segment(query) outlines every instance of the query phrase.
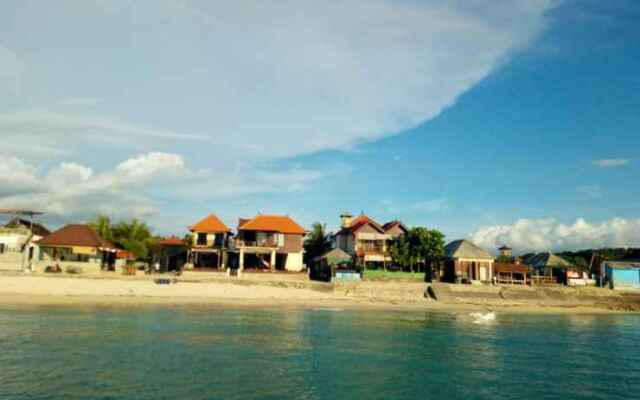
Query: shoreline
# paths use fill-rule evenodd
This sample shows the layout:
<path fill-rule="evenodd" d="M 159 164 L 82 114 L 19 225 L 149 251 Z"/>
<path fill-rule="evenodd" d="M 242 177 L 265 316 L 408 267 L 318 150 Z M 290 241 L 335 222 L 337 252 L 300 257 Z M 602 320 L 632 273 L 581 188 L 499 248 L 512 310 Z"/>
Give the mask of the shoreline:
<path fill-rule="evenodd" d="M 153 282 L 153 277 L 132 279 L 118 276 L 55 276 L 12 274 L 0 276 L 0 309 L 32 307 L 102 307 L 125 308 L 156 307 L 185 307 L 239 309 L 292 309 L 333 310 L 431 312 L 484 312 L 491 311 L 506 314 L 638 314 L 637 309 L 630 310 L 618 307 L 614 302 L 596 305 L 584 304 L 561 304 L 491 303 L 472 297 L 463 300 L 437 301 L 423 296 L 426 284 L 403 282 L 364 282 L 332 285 L 305 281 L 289 282 L 274 280 L 265 281 L 255 280 L 219 279 L 206 276 L 201 280 L 179 279 L 177 284 L 159 285 Z M 455 288 L 474 295 L 474 288 Z"/>

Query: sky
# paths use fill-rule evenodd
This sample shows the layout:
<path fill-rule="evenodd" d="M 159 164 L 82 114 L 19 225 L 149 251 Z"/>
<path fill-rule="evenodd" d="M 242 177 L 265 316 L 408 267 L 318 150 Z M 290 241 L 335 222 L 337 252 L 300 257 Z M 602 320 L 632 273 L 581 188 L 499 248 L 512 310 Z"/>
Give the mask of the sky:
<path fill-rule="evenodd" d="M 640 33 L 640 2 L 629 0 L 611 2 L 558 0 L 365 0 L 337 1 L 63 0 L 55 2 L 7 0 L 0 3 L 0 208 L 20 207 L 45 211 L 42 221 L 54 227 L 107 214 L 115 220 L 134 217 L 148 221 L 158 234 L 185 234 L 186 227 L 213 212 L 234 228 L 238 218 L 264 213 L 288 214 L 307 227 L 316 221 L 337 229 L 341 212 L 364 213 L 381 222 L 399 218 L 407 225 L 440 229 L 449 240 L 468 238 L 491 251 L 506 243 L 517 252 L 571 250 L 594 247 L 640 247 Z"/>

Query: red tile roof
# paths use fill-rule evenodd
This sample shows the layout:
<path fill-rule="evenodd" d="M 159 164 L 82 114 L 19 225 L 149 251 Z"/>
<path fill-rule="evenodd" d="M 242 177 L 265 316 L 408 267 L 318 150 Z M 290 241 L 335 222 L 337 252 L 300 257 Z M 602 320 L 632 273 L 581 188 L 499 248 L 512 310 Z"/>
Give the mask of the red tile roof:
<path fill-rule="evenodd" d="M 185 242 L 181 239 L 175 236 L 170 236 L 172 237 L 169 237 L 159 241 L 158 244 L 162 246 L 186 246 Z"/>
<path fill-rule="evenodd" d="M 275 232 L 291 234 L 304 234 L 306 230 L 288 216 L 272 215 L 258 215 L 258 216 L 244 223 L 238 228 L 239 230 L 260 231 Z"/>
<path fill-rule="evenodd" d="M 189 227 L 190 232 L 213 233 L 226 233 L 230 232 L 230 228 L 228 228 L 215 214 L 211 214 L 205 218 L 194 225 Z"/>
<path fill-rule="evenodd" d="M 116 246 L 104 239 L 96 232 L 87 225 L 71 224 L 72 225 L 67 225 L 60 229 L 43 238 L 37 242 L 38 245 L 45 246 L 93 247 L 113 250 L 117 250 Z"/>
<path fill-rule="evenodd" d="M 343 228 L 337 233 L 353 233 L 363 226 L 363 225 L 370 224 L 377 230 L 383 234 L 386 230 L 375 221 L 367 216 L 362 214 L 351 221 L 351 225 L 347 228 Z"/>

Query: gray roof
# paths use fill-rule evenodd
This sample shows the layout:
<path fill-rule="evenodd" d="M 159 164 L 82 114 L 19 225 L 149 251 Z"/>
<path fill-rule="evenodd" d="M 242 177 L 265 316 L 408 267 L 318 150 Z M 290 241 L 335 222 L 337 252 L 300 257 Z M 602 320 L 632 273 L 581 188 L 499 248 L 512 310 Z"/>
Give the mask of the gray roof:
<path fill-rule="evenodd" d="M 457 240 L 450 243 L 445 246 L 445 257 L 450 258 L 459 258 L 481 260 L 493 260 L 494 258 L 491 254 L 486 251 L 475 244 L 467 240 Z"/>
<path fill-rule="evenodd" d="M 553 267 L 558 268 L 574 267 L 575 266 L 563 258 L 555 254 L 547 252 L 549 253 L 541 253 L 533 257 L 529 262 L 530 265 L 537 268 Z"/>
<path fill-rule="evenodd" d="M 331 250 L 320 256 L 314 258 L 314 261 L 319 261 L 325 258 L 329 264 L 334 263 L 338 263 L 342 262 L 351 261 L 352 257 L 346 252 L 339 248 L 334 248 L 336 249 Z"/>

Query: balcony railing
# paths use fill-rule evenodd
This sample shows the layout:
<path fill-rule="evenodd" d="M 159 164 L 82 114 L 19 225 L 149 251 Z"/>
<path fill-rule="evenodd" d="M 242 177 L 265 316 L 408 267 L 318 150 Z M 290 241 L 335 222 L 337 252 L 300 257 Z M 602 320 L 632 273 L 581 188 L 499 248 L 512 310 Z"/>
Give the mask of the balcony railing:
<path fill-rule="evenodd" d="M 241 239 L 236 239 L 235 242 L 235 246 L 239 248 L 242 247 L 258 247 L 277 248 L 278 246 L 277 242 L 274 240 L 268 240 L 252 241 Z"/>

